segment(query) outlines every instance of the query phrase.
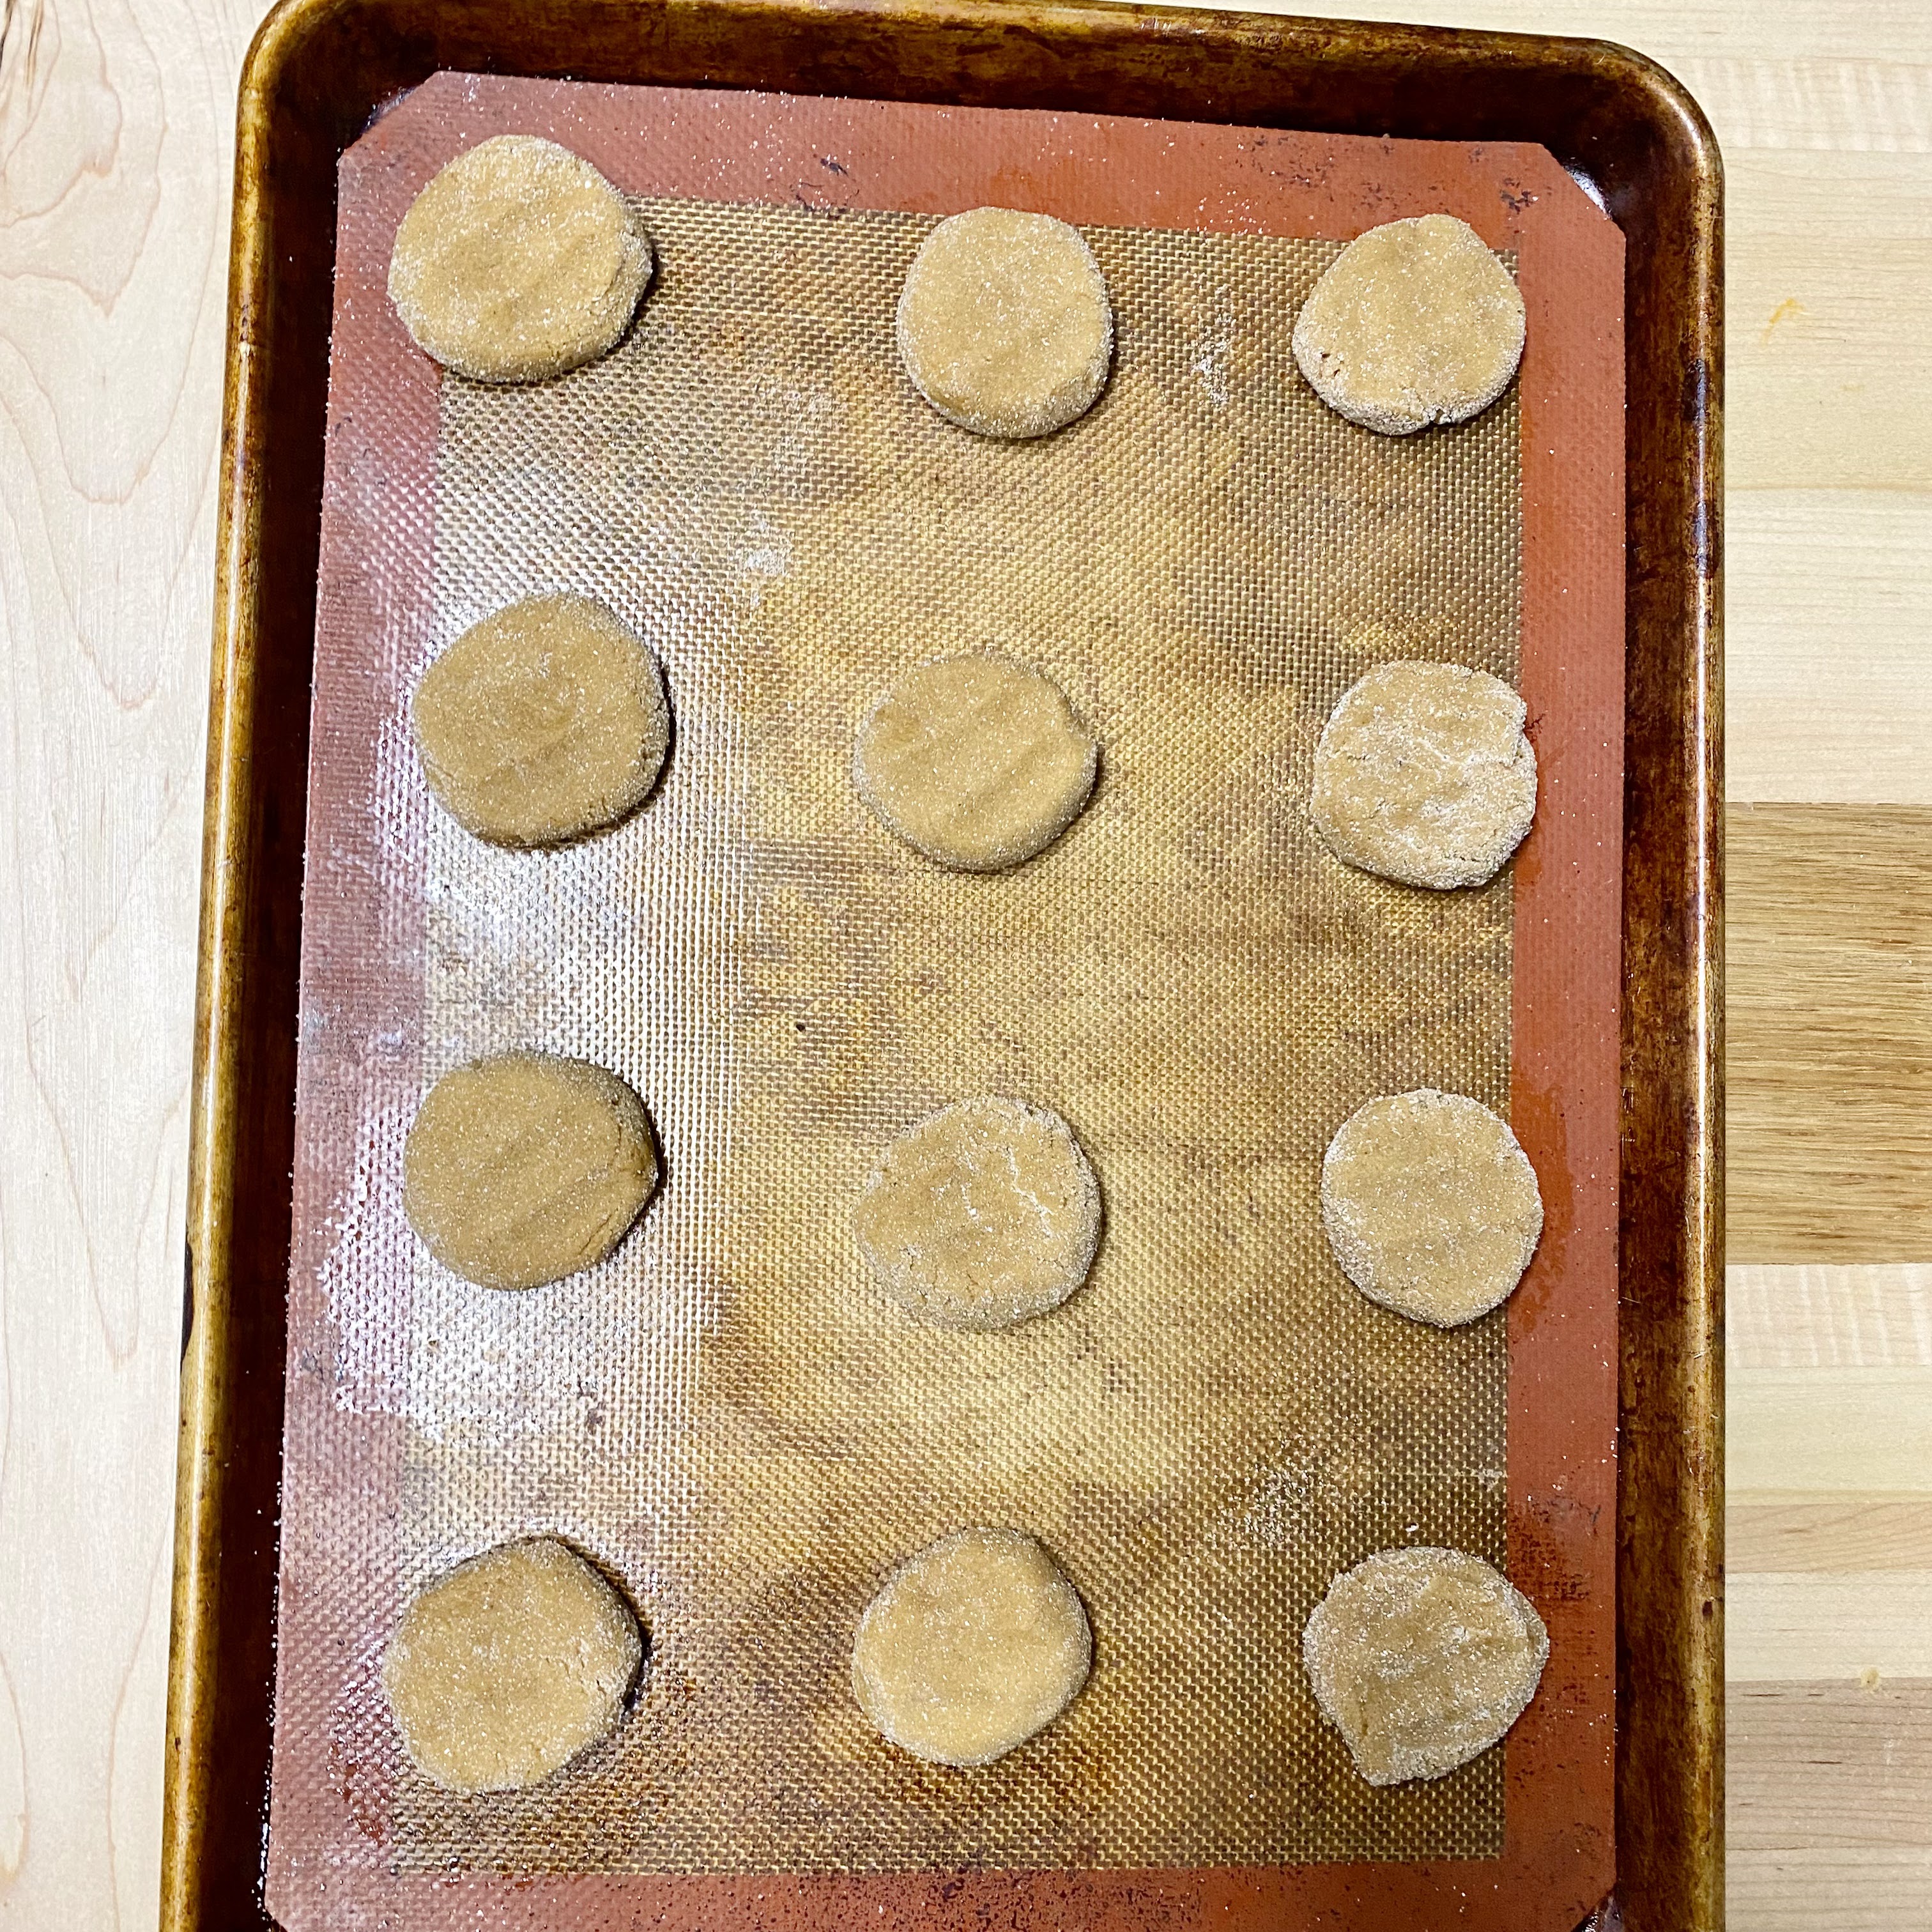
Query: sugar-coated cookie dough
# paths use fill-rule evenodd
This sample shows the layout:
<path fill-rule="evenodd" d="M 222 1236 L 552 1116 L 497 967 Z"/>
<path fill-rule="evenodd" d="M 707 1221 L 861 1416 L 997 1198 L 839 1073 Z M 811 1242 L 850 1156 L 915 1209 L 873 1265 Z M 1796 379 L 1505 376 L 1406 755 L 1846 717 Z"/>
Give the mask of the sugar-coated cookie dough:
<path fill-rule="evenodd" d="M 411 1760 L 440 1785 L 470 1792 L 525 1788 L 548 1777 L 614 1729 L 644 1656 L 638 1622 L 628 1605 L 596 1570 L 558 1540 L 541 1538 L 497 1546 L 425 1586 L 406 1610 L 388 1646 L 381 1672 L 398 1730 Z"/>
<path fill-rule="evenodd" d="M 1550 1652 L 1546 1629 L 1534 1606 L 1492 1566 L 1470 1554 L 1444 1548 L 1411 1547 L 1378 1553 L 1336 1578 L 1304 1628 L 1304 1656 L 1310 1682 L 1322 1712 L 1341 1732 L 1364 1780 L 1376 1786 L 1444 1776 L 1502 1738 L 1532 1700 Z"/>
<path fill-rule="evenodd" d="M 897 312 L 897 345 L 910 380 L 936 410 L 956 424 L 984 435 L 1012 439 L 1039 437 L 1062 428 L 1089 409 L 1105 386 L 1113 350 L 1113 319 L 1106 282 L 1089 248 L 1076 229 L 1051 217 L 985 206 L 944 220 L 922 244 L 906 278 Z"/>
<path fill-rule="evenodd" d="M 1400 660 L 1376 667 L 1348 689 L 1336 705 L 1316 748 L 1310 812 L 1316 825 L 1337 856 L 1352 866 L 1411 885 L 1443 890 L 1486 884 L 1510 857 L 1530 827 L 1536 805 L 1537 769 L 1534 751 L 1523 731 L 1527 710 L 1519 694 L 1498 678 L 1458 664 Z"/>
<path fill-rule="evenodd" d="M 1006 1327 L 1059 1306 L 1085 1281 L 1097 1248 L 1102 1216 L 1100 1190 L 1091 1167 L 1066 1124 L 1054 1114 L 1012 1100 L 986 1097 L 958 1102 L 922 1120 L 892 1142 L 863 1190 L 853 1216 L 857 1243 L 881 1290 L 908 1312 L 937 1325 L 983 1330 Z"/>
<path fill-rule="evenodd" d="M 1459 424 L 1478 414 L 1503 394 L 1520 363 L 1525 337 L 1525 304 L 1510 274 L 1466 223 L 1445 214 L 1392 221 L 1367 231 L 1342 250 L 1304 304 L 1292 331 L 1292 351 L 1304 374 L 1322 400 L 1350 420 L 1388 435 L 1406 435 L 1435 424 Z"/>
<path fill-rule="evenodd" d="M 1426 1088 L 1370 1100 L 1338 1129 L 1324 1156 L 1319 1186 L 1323 1224 L 1332 1249 L 1348 1279 L 1370 1299 L 1410 1318 L 1448 1328 L 1472 1320 L 1502 1304 L 1516 1286 L 1539 1240 L 1544 1218 L 1535 1172 L 1507 1123 L 1472 1098 Z"/>
<path fill-rule="evenodd" d="M 598 601 L 568 593 L 523 599 L 472 626 L 432 663 L 420 682 L 412 706 L 412 726 L 426 777 L 436 799 L 466 830 L 494 843 L 526 848 L 556 844 L 618 822 L 647 796 L 664 762 L 670 722 L 662 676 L 651 651 Z"/>
<path fill-rule="evenodd" d="M 866 1716 L 888 1740 L 925 1760 L 960 1767 L 986 1765 L 1006 1754 L 1058 1719 L 1085 1683 L 1093 1658 L 1090 1629 L 1078 1592 L 1034 1537 L 1010 1529 L 971 1528 L 953 1534 L 913 1556 L 890 1578 L 863 1614 L 858 1627 L 851 1666 L 854 1693 Z"/>
<path fill-rule="evenodd" d="M 956 869 L 980 872 L 1002 870 L 1029 859 L 1058 838 L 1078 814 L 1092 792 L 1099 746 L 1058 686 L 1038 671 L 990 652 L 931 661 L 904 672 L 861 724 L 855 740 L 854 776 L 861 796 L 888 828 L 938 862 Z"/>
<path fill-rule="evenodd" d="M 437 1259 L 464 1279 L 489 1288 L 526 1289 L 591 1268 L 616 1248 L 656 1188 L 659 1168 L 644 1104 L 627 1083 L 603 1069 L 583 1060 L 520 1051 L 479 1060 L 446 1073 L 424 1100 L 405 1142 L 404 1202 L 407 1220 Z"/>
<path fill-rule="evenodd" d="M 416 197 L 396 232 L 388 291 L 412 338 L 436 362 L 479 382 L 518 384 L 552 378 L 605 353 L 627 329 L 653 271 L 652 248 L 639 219 L 614 187 L 587 161 L 550 140 L 511 134 L 486 140 L 442 168 Z"/>

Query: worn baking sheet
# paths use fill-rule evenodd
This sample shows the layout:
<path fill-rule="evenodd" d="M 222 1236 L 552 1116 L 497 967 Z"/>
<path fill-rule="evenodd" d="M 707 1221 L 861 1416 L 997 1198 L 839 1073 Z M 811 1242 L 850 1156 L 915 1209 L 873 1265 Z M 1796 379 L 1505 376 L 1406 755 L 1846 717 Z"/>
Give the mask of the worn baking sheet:
<path fill-rule="evenodd" d="M 1614 231 L 1574 206 L 1537 278 L 1539 205 L 1580 196 L 1546 159 L 946 115 L 939 180 L 895 182 L 886 128 L 866 110 L 661 98 L 644 135 L 713 188 L 761 111 L 854 210 L 653 203 L 666 272 L 632 344 L 599 370 L 524 397 L 430 384 L 377 303 L 392 231 L 409 192 L 463 140 L 502 125 L 556 132 L 629 188 L 638 101 L 614 93 L 452 80 L 423 91 L 344 168 L 332 520 L 325 537 L 295 1311 L 300 1316 L 306 1179 L 334 1427 L 291 1432 L 277 1851 L 287 1896 L 325 1876 L 336 1898 L 351 1872 L 313 1828 L 339 1789 L 392 1868 L 832 1871 L 1339 1865 L 1342 1860 L 1498 1860 L 1507 1838 L 1501 1754 L 1419 1791 L 1367 1797 L 1312 1720 L 1292 1640 L 1329 1573 L 1383 1543 L 1441 1537 L 1502 1558 L 1562 1642 L 1540 1701 L 1542 1744 L 1588 1774 L 1558 1828 L 1586 1904 L 1607 1861 L 1608 1526 L 1576 1516 L 1606 1486 L 1606 1353 L 1574 1346 L 1610 1318 L 1616 888 L 1615 515 L 1540 526 L 1558 484 L 1537 439 L 1559 436 L 1572 460 L 1601 448 L 1604 396 L 1564 357 L 1556 284 L 1598 296 L 1579 334 L 1597 374 L 1616 367 Z M 370 1667 L 398 1596 L 421 1576 L 499 1534 L 564 1529 L 612 1564 L 652 1616 L 658 1656 L 639 1718 L 602 1768 L 604 1809 L 537 1798 L 454 1808 L 400 1772 Z M 402 694 L 426 656 L 465 622 L 540 576 L 607 594 L 657 641 L 670 670 L 680 740 L 670 781 L 639 821 L 562 862 L 480 854 L 427 806 L 401 735 Z M 673 1184 L 594 1299 L 509 1301 L 439 1279 L 393 1212 L 396 1138 L 424 1082 L 452 1058 L 536 1039 L 619 1064 L 657 1110 Z M 1030 1383 L 881 1324 L 842 1238 L 840 1202 L 892 1125 L 964 1084 L 1028 1092 L 1061 1107 L 1094 1146 L 1108 1187 L 1110 1232 L 1088 1294 L 1014 1353 Z M 902 1549 L 968 1515 L 1027 1521 L 1070 1562 L 1096 1613 L 1096 1684 L 1052 1744 L 1004 1772 L 1000 1803 L 895 1765 L 837 1695 L 842 1624 Z M 940 880 L 893 851 L 855 806 L 842 766 L 850 718 L 907 654 L 944 646 L 950 624 L 1045 662 L 1101 730 L 1108 775 L 1078 834 L 1017 880 Z M 1449 901 L 1377 886 L 1328 862 L 1300 821 L 1306 752 L 1332 697 L 1366 662 L 1453 655 L 1521 676 L 1544 768 L 1544 817 L 1510 884 Z M 930 214 L 979 198 L 1041 205 L 1088 224 L 1124 314 L 1120 370 L 1106 404 L 1054 446 L 970 445 L 907 402 L 878 326 Z M 1310 1204 L 1320 1147 L 1365 1092 L 1423 1079 L 1510 1106 L 1553 1196 L 1550 1235 L 1508 1318 L 1458 1338 L 1366 1311 L 1334 1274 Z M 1521 416 L 1396 446 L 1366 436 L 1297 392 L 1271 314 L 1292 304 L 1348 228 L 1322 221 L 1352 191 L 1387 214 L 1450 206 L 1522 263 L 1533 318 Z M 338 948 L 322 901 L 374 884 L 379 940 Z M 1510 1828 L 1534 1807 L 1537 1712 L 1510 1747 Z M 1157 223 L 1192 186 L 1204 233 Z"/>

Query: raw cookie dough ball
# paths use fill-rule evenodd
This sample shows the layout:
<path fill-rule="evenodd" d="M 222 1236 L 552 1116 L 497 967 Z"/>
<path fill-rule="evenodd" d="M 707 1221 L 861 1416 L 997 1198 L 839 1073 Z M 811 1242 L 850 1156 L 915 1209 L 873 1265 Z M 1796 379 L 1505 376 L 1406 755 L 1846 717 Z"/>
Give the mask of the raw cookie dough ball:
<path fill-rule="evenodd" d="M 1006 1754 L 1058 1718 L 1084 1684 L 1092 1660 L 1091 1632 L 1078 1593 L 1036 1539 L 1016 1530 L 970 1528 L 949 1536 L 910 1558 L 885 1584 L 860 1618 L 853 1654 L 854 1694 L 866 1716 L 890 1742 L 928 1761 L 956 1766 L 985 1766 Z"/>
<path fill-rule="evenodd" d="M 983 207 L 944 220 L 921 245 L 908 274 L 897 311 L 897 344 L 908 376 L 927 400 L 950 422 L 986 436 L 1034 438 L 1061 428 L 1089 409 L 1106 382 L 1114 336 L 1106 283 L 1078 230 L 1048 216 Z"/>
<path fill-rule="evenodd" d="M 1378 1553 L 1336 1578 L 1304 1628 L 1304 1654 L 1309 1679 L 1321 1710 L 1340 1731 L 1364 1780 L 1376 1786 L 1444 1776 L 1502 1738 L 1532 1699 L 1550 1651 L 1546 1628 L 1532 1604 L 1490 1564 L 1462 1551 L 1414 1546 Z"/>
<path fill-rule="evenodd" d="M 956 1103 L 922 1120 L 896 1139 L 866 1184 L 853 1216 L 858 1244 L 881 1290 L 909 1312 L 937 1325 L 980 1330 L 1004 1328 L 1059 1306 L 1084 1282 L 1096 1254 L 1101 1226 L 1100 1192 L 1092 1169 L 1066 1124 L 1054 1114 L 1006 1099 L 982 1098 Z"/>
<path fill-rule="evenodd" d="M 1444 1328 L 1469 1322 L 1499 1305 L 1516 1287 L 1540 1239 L 1544 1216 L 1535 1172 L 1507 1123 L 1472 1098 L 1426 1088 L 1369 1101 L 1336 1132 L 1324 1156 L 1319 1189 L 1323 1222 L 1331 1246 L 1348 1278 L 1368 1298 L 1399 1313 Z"/>
<path fill-rule="evenodd" d="M 1537 771 L 1534 753 L 1522 730 L 1527 708 L 1513 688 L 1489 674 L 1456 664 L 1401 661 L 1378 665 L 1351 687 L 1336 704 L 1316 746 L 1310 811 L 1317 827 L 1337 857 L 1362 869 L 1411 885 L 1442 889 L 1484 884 L 1493 877 L 1526 836 L 1535 813 Z"/>
<path fill-rule="evenodd" d="M 1458 424 L 1477 415 L 1503 394 L 1520 363 L 1526 332 L 1522 298 L 1507 270 L 1466 223 L 1438 213 L 1370 229 L 1345 248 L 1318 282 L 1299 314 L 1292 335 L 1294 355 L 1306 380 L 1325 402 L 1348 419 L 1388 435 L 1407 435 L 1432 424 Z"/>
<path fill-rule="evenodd" d="M 464 1792 L 520 1789 L 540 1781 L 614 1729 L 643 1657 L 643 1640 L 633 1612 L 600 1574 L 560 1541 L 543 1538 L 503 1545 L 464 1564 L 421 1591 L 404 1613 L 385 1654 L 382 1675 L 398 1730 L 411 1760 L 436 1783 Z"/>
<path fill-rule="evenodd" d="M 410 1224 L 438 1260 L 464 1279 L 489 1288 L 527 1288 L 563 1278 L 599 1262 L 622 1240 L 656 1187 L 659 1170 L 644 1104 L 625 1082 L 589 1062 L 532 1052 L 512 1052 L 471 1063 L 443 1076 L 423 1102 L 404 1144 L 404 1208 Z"/>
<path fill-rule="evenodd" d="M 1045 848 L 1078 816 L 1093 790 L 1099 747 L 1058 687 L 1041 674 L 998 655 L 984 654 L 931 661 L 903 674 L 860 727 L 855 744 L 854 776 L 862 798 L 889 829 L 940 864 L 964 871 L 997 871 L 1018 864 Z"/>
<path fill-rule="evenodd" d="M 388 291 L 412 338 L 435 361 L 478 382 L 530 382 L 555 376 L 605 353 L 627 329 L 653 270 L 652 250 L 640 221 L 614 186 L 586 160 L 548 140 L 512 134 L 487 140 L 441 169 L 416 198 L 398 229 L 390 268 Z"/>
<path fill-rule="evenodd" d="M 466 631 L 424 673 L 411 706 L 414 731 L 428 782 L 439 801 L 465 829 L 490 842 L 523 848 L 554 844 L 617 822 L 640 804 L 656 783 L 669 745 L 670 716 L 662 677 L 652 652 L 598 602 L 577 595 L 556 595 L 527 598 L 497 612 Z"/>

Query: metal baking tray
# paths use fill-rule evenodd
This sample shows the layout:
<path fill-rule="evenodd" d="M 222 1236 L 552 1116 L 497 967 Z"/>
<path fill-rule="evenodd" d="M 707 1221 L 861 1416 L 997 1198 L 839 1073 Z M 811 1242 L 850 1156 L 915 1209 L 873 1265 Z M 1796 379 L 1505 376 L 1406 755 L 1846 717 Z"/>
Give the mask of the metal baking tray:
<path fill-rule="evenodd" d="M 1457 141 L 1539 142 L 1600 197 L 1627 240 L 1627 712 L 1623 932 L 1617 1898 L 1631 1932 L 1718 1932 L 1722 1925 L 1720 555 L 1721 169 L 1694 103 L 1659 69 L 1602 42 L 1112 5 L 993 4 L 993 0 L 285 0 L 256 35 L 240 90 L 198 990 L 161 1914 L 165 1931 L 269 1924 L 260 1892 L 270 1741 L 308 731 L 336 211 L 336 161 L 383 103 L 440 69 L 1106 113 Z"/>

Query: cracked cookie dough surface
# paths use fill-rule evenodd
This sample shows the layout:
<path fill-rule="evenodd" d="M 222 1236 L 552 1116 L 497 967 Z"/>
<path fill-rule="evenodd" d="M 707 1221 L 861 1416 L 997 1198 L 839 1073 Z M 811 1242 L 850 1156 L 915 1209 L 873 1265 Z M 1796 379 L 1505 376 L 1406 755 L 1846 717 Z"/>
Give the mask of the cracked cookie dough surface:
<path fill-rule="evenodd" d="M 1502 1739 L 1532 1699 L 1550 1652 L 1546 1630 L 1534 1606 L 1490 1564 L 1458 1550 L 1414 1546 L 1378 1553 L 1336 1578 L 1304 1628 L 1304 1657 L 1309 1680 L 1321 1709 L 1341 1732 L 1364 1778 L 1377 1786 L 1444 1776 Z"/>
<path fill-rule="evenodd" d="M 1408 435 L 1433 424 L 1462 423 L 1480 412 L 1504 393 L 1520 364 L 1525 336 L 1525 305 L 1514 279 L 1470 226 L 1450 214 L 1436 214 L 1382 224 L 1366 232 L 1342 250 L 1304 302 L 1294 326 L 1291 344 L 1300 369 L 1323 401 L 1350 420 L 1388 436 Z"/>
<path fill-rule="evenodd" d="M 1445 890 L 1486 884 L 1514 854 L 1534 820 L 1538 785 L 1535 754 L 1523 730 L 1527 710 L 1521 696 L 1498 678 L 1459 664 L 1401 660 L 1376 666 L 1342 694 L 1317 742 L 1309 809 L 1315 824 L 1336 856 L 1352 866 L 1410 885 Z"/>
<path fill-rule="evenodd" d="M 937 1325 L 982 1330 L 1006 1327 L 1058 1307 L 1084 1282 L 1097 1250 L 1102 1216 L 1100 1190 L 1091 1168 L 1068 1126 L 1055 1114 L 1011 1100 L 984 1097 L 956 1103 L 920 1121 L 893 1142 L 866 1185 L 853 1216 L 857 1244 L 880 1290 L 910 1314 Z"/>

